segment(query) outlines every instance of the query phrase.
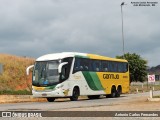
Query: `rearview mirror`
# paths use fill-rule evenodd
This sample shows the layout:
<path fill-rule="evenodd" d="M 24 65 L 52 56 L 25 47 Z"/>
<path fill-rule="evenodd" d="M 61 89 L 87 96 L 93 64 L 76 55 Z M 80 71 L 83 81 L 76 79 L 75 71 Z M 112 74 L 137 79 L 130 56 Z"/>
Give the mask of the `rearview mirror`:
<path fill-rule="evenodd" d="M 61 73 L 62 71 L 62 67 L 67 64 L 68 64 L 68 62 L 65 62 L 61 63 L 58 67 L 58 73 Z"/>
<path fill-rule="evenodd" d="M 26 72 L 27 75 L 29 75 L 29 70 L 35 66 L 33 65 L 29 65 L 31 66 L 27 67 Z"/>

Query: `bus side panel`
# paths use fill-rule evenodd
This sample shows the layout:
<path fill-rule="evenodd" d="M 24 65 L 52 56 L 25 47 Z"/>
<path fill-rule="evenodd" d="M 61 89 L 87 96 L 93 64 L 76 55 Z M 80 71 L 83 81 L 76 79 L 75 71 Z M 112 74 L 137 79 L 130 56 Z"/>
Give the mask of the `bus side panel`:
<path fill-rule="evenodd" d="M 98 72 L 97 74 L 103 87 L 106 94 L 111 94 L 111 89 L 114 84 L 116 86 L 116 90 L 120 84 L 121 88 L 122 86 L 122 93 L 126 93 L 129 92 L 129 76 L 128 72 L 126 73 L 115 73 L 111 72 L 113 73 L 109 72 Z"/>
<path fill-rule="evenodd" d="M 122 93 L 126 93 L 129 92 L 129 76 L 128 72 L 124 73 L 120 73 L 106 72 L 90 72 L 84 71 L 82 72 L 78 72 L 72 75 L 72 82 L 70 83 L 74 84 L 71 86 L 76 86 L 74 85 L 78 84 L 76 85 L 80 87 L 80 94 L 83 95 L 90 95 L 107 94 L 111 94 L 111 89 L 113 85 L 115 85 L 117 90 L 119 84 L 122 88 Z"/>
<path fill-rule="evenodd" d="M 105 94 L 104 89 L 102 86 L 100 81 L 96 73 L 94 72 L 95 73 L 91 72 L 78 72 L 74 73 L 73 76 L 72 74 L 70 79 L 73 81 L 70 83 L 74 84 L 72 86 L 76 85 L 77 84 L 80 88 L 80 95 L 96 95 Z"/>

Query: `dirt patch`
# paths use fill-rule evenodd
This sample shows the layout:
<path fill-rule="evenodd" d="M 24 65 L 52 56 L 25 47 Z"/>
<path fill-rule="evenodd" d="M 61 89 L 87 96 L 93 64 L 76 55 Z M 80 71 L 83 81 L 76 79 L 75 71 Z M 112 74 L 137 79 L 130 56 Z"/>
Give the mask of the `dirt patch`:
<path fill-rule="evenodd" d="M 37 102 L 40 101 L 38 102 L 42 101 L 46 101 L 46 99 L 44 98 L 33 98 L 32 95 L 0 95 L 0 103 L 10 103 L 25 102 Z"/>

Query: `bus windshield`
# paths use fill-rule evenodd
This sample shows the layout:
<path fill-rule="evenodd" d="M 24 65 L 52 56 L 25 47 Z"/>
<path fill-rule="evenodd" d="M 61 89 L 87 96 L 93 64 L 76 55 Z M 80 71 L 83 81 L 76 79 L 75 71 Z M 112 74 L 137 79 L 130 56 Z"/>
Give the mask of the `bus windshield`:
<path fill-rule="evenodd" d="M 48 86 L 53 85 L 59 83 L 59 76 L 58 71 L 59 61 L 57 60 L 53 60 L 55 61 L 40 61 L 39 63 L 39 61 L 35 63 L 35 67 L 33 73 L 33 85 L 38 86 Z"/>

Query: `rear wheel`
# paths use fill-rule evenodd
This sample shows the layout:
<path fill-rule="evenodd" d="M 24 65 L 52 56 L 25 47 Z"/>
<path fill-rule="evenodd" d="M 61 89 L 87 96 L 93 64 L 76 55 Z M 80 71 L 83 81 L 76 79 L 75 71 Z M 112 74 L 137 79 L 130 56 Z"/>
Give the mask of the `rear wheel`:
<path fill-rule="evenodd" d="M 112 95 L 108 94 L 107 93 L 106 98 L 110 98 L 111 96 Z"/>
<path fill-rule="evenodd" d="M 55 98 L 51 97 L 50 97 L 46 99 L 48 100 L 46 101 L 50 102 L 54 102 Z"/>
<path fill-rule="evenodd" d="M 114 86 L 112 86 L 111 93 L 111 98 L 117 97 L 116 96 L 116 92 L 117 94 L 116 87 Z"/>
<path fill-rule="evenodd" d="M 122 94 L 122 90 L 121 86 L 118 86 L 116 93 L 116 97 L 120 97 L 121 92 Z"/>
<path fill-rule="evenodd" d="M 96 99 L 100 98 L 100 95 L 91 95 L 87 97 L 90 99 Z"/>
<path fill-rule="evenodd" d="M 71 101 L 77 101 L 80 93 L 79 94 L 79 90 L 76 86 L 73 90 L 72 96 L 70 98 Z"/>

